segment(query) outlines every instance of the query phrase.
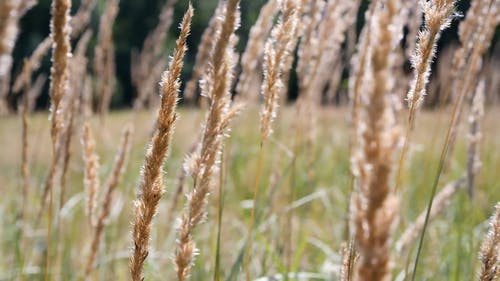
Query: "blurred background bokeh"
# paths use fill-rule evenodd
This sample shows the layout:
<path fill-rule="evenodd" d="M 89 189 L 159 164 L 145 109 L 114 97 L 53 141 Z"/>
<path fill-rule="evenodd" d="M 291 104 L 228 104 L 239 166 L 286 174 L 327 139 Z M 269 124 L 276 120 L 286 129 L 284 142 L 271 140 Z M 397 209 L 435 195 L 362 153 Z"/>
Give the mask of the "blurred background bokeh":
<path fill-rule="evenodd" d="M 131 81 L 130 69 L 131 65 L 131 54 L 133 50 L 139 51 L 148 33 L 152 31 L 158 23 L 160 11 L 167 0 L 151 0 L 141 1 L 121 0 L 119 4 L 119 12 L 113 27 L 113 36 L 115 47 L 117 84 L 112 99 L 111 108 L 122 108 L 131 107 L 137 93 Z M 39 0 L 37 5 L 27 12 L 20 22 L 20 33 L 13 53 L 14 61 L 11 77 L 16 77 L 22 70 L 23 58 L 29 57 L 38 45 L 49 33 L 50 10 L 51 0 Z M 192 1 L 195 10 L 192 26 L 192 34 L 188 39 L 189 50 L 186 56 L 182 78 L 185 82 L 190 78 L 194 64 L 196 53 L 202 34 L 214 12 L 218 2 L 217 0 L 196 0 Z M 263 0 L 250 0 L 241 2 L 241 25 L 237 32 L 239 39 L 237 51 L 241 54 L 244 50 L 250 29 L 257 19 L 261 7 L 267 1 Z M 173 48 L 175 40 L 178 34 L 178 24 L 188 4 L 188 0 L 178 0 L 175 5 L 174 18 L 163 47 L 165 54 L 169 54 Z M 100 17 L 105 7 L 105 0 L 99 0 L 93 12 L 90 27 L 94 32 L 86 55 L 92 60 L 96 43 Z M 452 26 L 443 33 L 438 45 L 439 51 L 458 45 L 458 38 L 457 34 L 459 21 L 453 21 Z M 500 36 L 500 28 L 497 27 L 490 49 L 487 55 L 491 58 L 488 60 L 496 69 L 500 69 L 500 48 L 497 43 Z M 358 12 L 357 22 L 348 35 L 357 37 L 364 23 L 364 13 L 370 1 L 364 0 Z M 43 92 L 37 102 L 37 109 L 48 109 L 48 83 L 46 83 Z M 288 98 L 292 101 L 297 95 L 297 82 L 292 69 Z M 338 91 L 341 97 L 346 92 L 348 73 L 348 62 L 346 65 Z M 46 55 L 43 60 L 42 67 L 34 74 L 35 78 L 38 73 L 49 73 L 50 65 L 50 56 Z M 431 86 L 430 97 L 427 102 L 431 107 L 439 92 L 439 85 Z M 458 16 L 464 15 L 470 5 L 469 1 L 458 1 Z M 74 15 L 80 4 L 80 0 L 74 0 L 72 10 Z M 15 108 L 16 97 L 10 94 L 9 101 Z M 405 63 L 405 71 L 411 72 L 409 61 Z M 342 103 L 342 98 L 337 98 L 334 103 Z M 433 71 L 433 75 L 439 75 L 438 71 Z M 434 63 L 433 68 L 437 67 L 440 63 Z M 72 44 L 76 45 L 77 40 L 73 40 Z M 435 59 L 439 61 L 442 54 Z M 345 50 L 347 42 L 342 46 Z M 93 67 L 90 62 L 88 68 Z M 446 52 L 437 52 L 441 54 Z"/>

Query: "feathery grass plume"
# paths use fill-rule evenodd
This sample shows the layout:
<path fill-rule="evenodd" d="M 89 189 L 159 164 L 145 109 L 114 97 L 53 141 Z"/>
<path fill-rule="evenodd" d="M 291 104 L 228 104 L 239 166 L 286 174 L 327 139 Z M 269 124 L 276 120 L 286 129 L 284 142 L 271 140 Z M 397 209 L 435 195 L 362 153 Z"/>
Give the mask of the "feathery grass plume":
<path fill-rule="evenodd" d="M 115 190 L 118 185 L 126 164 L 127 157 L 130 147 L 132 130 L 131 126 L 127 126 L 124 130 L 121 144 L 115 158 L 113 167 L 106 183 L 105 193 L 102 199 L 102 204 L 99 215 L 96 222 L 93 226 L 93 233 L 89 256 L 88 255 L 85 271 L 86 278 L 89 278 L 93 269 L 96 257 L 99 250 L 100 243 L 106 222 L 109 216 L 113 200 L 113 195 Z"/>
<path fill-rule="evenodd" d="M 465 178 L 460 178 L 460 179 L 450 182 L 443 187 L 440 192 L 437 193 L 434 200 L 434 204 L 429 217 L 429 221 L 433 220 L 445 210 L 449 206 L 454 195 L 463 187 L 466 182 Z M 406 252 L 418 236 L 423 229 L 426 215 L 425 209 L 415 220 L 415 221 L 408 226 L 395 244 L 397 250 L 400 254 Z"/>
<path fill-rule="evenodd" d="M 254 93 L 254 85 L 261 85 L 261 74 L 260 70 L 265 50 L 266 40 L 273 26 L 273 22 L 275 15 L 278 11 L 278 0 L 270 0 L 264 4 L 260 10 L 259 15 L 255 23 L 250 30 L 248 42 L 242 55 L 241 62 L 242 71 L 239 78 L 236 90 L 239 97 L 248 100 L 251 98 Z M 258 95 L 253 95 L 254 100 L 258 99 Z"/>
<path fill-rule="evenodd" d="M 314 99 L 315 103 L 320 103 L 324 89 L 331 76 L 331 66 L 340 60 L 340 48 L 345 39 L 345 33 L 349 27 L 353 24 L 356 17 L 356 12 L 359 5 L 359 1 L 330 1 L 326 4 L 324 17 L 319 25 L 315 40 L 318 42 L 315 49 L 308 51 L 314 53 L 311 59 L 306 63 L 310 64 L 307 68 L 309 69 L 304 80 L 301 84 L 301 94 L 309 98 Z"/>
<path fill-rule="evenodd" d="M 298 60 L 296 69 L 299 81 L 299 87 L 304 88 L 307 83 L 308 74 L 310 73 L 310 68 L 311 64 L 309 62 L 316 59 L 314 55 L 317 55 L 316 49 L 319 43 L 318 40 L 318 27 L 321 21 L 323 12 L 327 3 L 323 0 L 319 0 L 317 1 L 310 1 L 309 4 L 305 10 L 305 15 L 302 20 L 304 24 L 301 24 L 301 41 L 298 50 Z"/>
<path fill-rule="evenodd" d="M 204 219 L 206 215 L 206 207 L 209 193 L 213 187 L 213 176 L 217 168 L 217 161 L 225 132 L 229 123 L 225 121 L 233 115 L 229 109 L 231 100 L 231 94 L 230 90 L 234 73 L 234 66 L 235 62 L 233 49 L 236 39 L 234 32 L 239 26 L 239 0 L 227 0 L 225 4 L 225 10 L 220 28 L 216 34 L 207 71 L 202 86 L 203 94 L 210 99 L 210 105 L 203 128 L 203 135 L 197 151 L 193 154 L 190 169 L 194 180 L 193 189 L 187 196 L 187 202 L 178 227 L 178 234 L 177 245 L 174 259 L 178 281 L 186 280 L 189 276 L 194 257 L 198 251 L 191 235 L 193 231 Z"/>
<path fill-rule="evenodd" d="M 500 20 L 500 13 L 498 12 L 500 7 L 500 0 L 493 0 L 489 1 L 480 1 L 484 5 L 481 10 L 481 20 L 477 22 L 477 26 L 473 35 L 474 39 L 467 44 L 474 46 L 466 49 L 470 52 L 466 67 L 459 70 L 463 83 L 457 92 L 457 98 L 454 104 L 453 109 L 444 144 L 442 149 L 437 171 L 433 184 L 426 214 L 426 218 L 421 233 L 412 275 L 412 280 L 415 280 L 418 265 L 427 227 L 428 220 L 431 212 L 435 193 L 440 180 L 441 175 L 446 165 L 449 155 L 452 154 L 457 132 L 458 123 L 459 124 L 465 98 L 467 94 L 472 91 L 477 81 L 477 76 L 482 63 L 482 56 L 489 46 L 496 26 Z M 470 42 L 475 42 L 475 44 L 470 44 Z"/>
<path fill-rule="evenodd" d="M 465 20 L 460 24 L 459 29 L 460 40 L 463 46 L 457 50 L 454 60 L 454 79 L 452 88 L 457 97 L 455 104 L 455 115 L 452 119 L 452 124 L 450 128 L 450 137 L 449 141 L 448 156 L 453 153 L 457 132 L 457 128 L 460 123 L 465 97 L 473 92 L 478 82 L 478 76 L 483 64 L 483 56 L 489 48 L 497 26 L 500 21 L 500 0 L 491 0 L 487 1 L 474 1 L 480 2 L 481 8 L 479 14 L 475 14 L 476 10 L 474 5 L 472 13 L 468 13 Z M 462 41 L 467 39 L 469 41 Z"/>
<path fill-rule="evenodd" d="M 371 24 L 365 24 L 362 29 L 360 34 L 356 54 L 352 58 L 350 63 L 351 73 L 349 79 L 349 95 L 351 102 L 352 119 L 351 122 L 354 127 L 354 132 L 357 132 L 357 127 L 359 123 L 360 113 L 360 100 L 362 87 L 368 59 L 368 54 L 370 43 L 370 32 Z M 370 1 L 370 5 L 368 9 L 365 13 L 365 22 L 369 23 L 377 5 L 377 0 Z"/>
<path fill-rule="evenodd" d="M 42 205 L 38 217 L 40 218 L 44 210 L 47 198 L 49 198 L 46 262 L 46 274 L 45 278 L 47 281 L 50 267 L 50 246 L 52 222 L 53 189 L 61 173 L 60 159 L 63 152 L 63 140 L 64 136 L 63 123 L 64 109 L 62 105 L 63 98 L 66 96 L 69 88 L 69 70 L 68 59 L 71 53 L 71 47 L 69 37 L 71 30 L 69 23 L 70 19 L 69 12 L 71 8 L 71 2 L 68 0 L 53 0 L 52 5 L 51 34 L 53 43 L 51 75 L 50 94 L 51 101 L 50 112 L 51 127 L 50 132 L 52 143 L 52 160 L 48 177 L 46 181 L 42 198 Z"/>
<path fill-rule="evenodd" d="M 51 36 L 53 40 L 52 53 L 51 82 L 50 89 L 51 105 L 50 109 L 51 131 L 51 135 L 53 150 L 53 164 L 57 167 L 58 156 L 58 152 L 60 148 L 63 129 L 64 124 L 63 119 L 64 114 L 63 107 L 63 98 L 67 95 L 69 87 L 69 70 L 68 59 L 71 55 L 71 47 L 69 37 L 70 30 L 69 21 L 69 11 L 71 7 L 71 3 L 67 0 L 55 0 L 52 7 Z"/>
<path fill-rule="evenodd" d="M 409 143 L 409 139 L 413 128 L 417 108 L 421 105 L 426 94 L 426 88 L 429 81 L 429 77 L 431 73 L 431 63 L 435 55 L 437 42 L 442 31 L 449 27 L 454 13 L 456 0 L 422 0 L 420 3 L 424 18 L 424 29 L 419 31 L 415 50 L 411 61 L 414 72 L 414 77 L 407 95 L 409 109 L 408 125 L 406 129 L 403 146 L 399 162 L 396 183 L 396 190 L 399 188 L 401 175 L 404 161 Z"/>
<path fill-rule="evenodd" d="M 7 101 L 7 96 L 9 92 L 10 84 L 10 74 L 13 61 L 12 54 L 19 31 L 18 25 L 20 19 L 30 8 L 36 4 L 36 1 L 32 0 L 3 0 L 0 4 L 0 115 L 8 113 L 9 109 Z"/>
<path fill-rule="evenodd" d="M 287 57 L 291 55 L 294 36 L 295 35 L 299 18 L 300 3 L 296 0 L 287 0 L 280 3 L 281 16 L 277 24 L 273 28 L 270 36 L 265 44 L 263 70 L 264 76 L 261 86 L 261 93 L 264 98 L 264 103 L 260 112 L 260 140 L 257 169 L 253 189 L 253 204 L 252 206 L 243 261 L 243 265 L 245 273 L 245 280 L 250 280 L 249 264 L 252 248 L 253 231 L 255 220 L 255 214 L 257 206 L 260 186 L 260 179 L 264 152 L 263 147 L 266 140 L 272 133 L 272 123 L 277 115 L 279 97 L 283 90 L 283 71 L 286 63 Z"/>
<path fill-rule="evenodd" d="M 119 7 L 119 0 L 111 0 L 106 2 L 105 10 L 101 16 L 100 21 L 97 45 L 95 49 L 94 66 L 96 81 L 96 90 L 99 95 L 99 113 L 102 119 L 108 111 L 115 86 L 115 62 L 114 58 L 115 54 L 113 39 L 113 26 Z"/>
<path fill-rule="evenodd" d="M 88 216 L 89 220 L 89 226 L 96 226 L 96 207 L 98 190 L 100 185 L 98 173 L 99 167 L 99 158 L 95 151 L 95 141 L 89 124 L 85 123 L 83 127 L 82 141 L 83 147 L 83 157 L 85 165 L 84 172 L 84 187 L 87 192 L 86 203 L 86 212 Z"/>
<path fill-rule="evenodd" d="M 495 207 L 495 211 L 490 220 L 490 228 L 487 234 L 484 239 L 480 249 L 479 257 L 481 262 L 481 267 L 479 277 L 479 281 L 494 281 L 498 280 L 500 273 L 500 203 L 497 203 Z"/>
<path fill-rule="evenodd" d="M 183 99 L 191 104 L 195 104 L 199 98 L 199 95 L 197 93 L 197 89 L 199 84 L 199 80 L 202 78 L 206 71 L 208 62 L 210 57 L 210 52 L 212 51 L 214 42 L 213 36 L 220 28 L 222 13 L 225 9 L 224 4 L 226 2 L 220 2 L 210 20 L 207 27 L 202 34 L 201 41 L 198 47 L 195 60 L 195 64 L 193 68 L 193 72 L 191 78 L 186 84 L 183 94 Z"/>
<path fill-rule="evenodd" d="M 186 40 L 190 32 L 190 28 L 193 11 L 193 9 L 190 3 L 188 9 L 185 14 L 180 27 L 181 31 L 176 43 L 176 49 L 173 56 L 170 60 L 168 70 L 164 72 L 161 82 L 161 102 L 156 123 L 156 129 L 152 138 L 150 147 L 146 153 L 145 163 L 141 175 L 140 188 L 140 193 L 135 203 L 135 214 L 133 226 L 133 252 L 130 257 L 129 265 L 131 276 L 134 281 L 139 281 L 144 279 L 143 274 L 143 265 L 148 255 L 152 224 L 152 220 L 157 211 L 159 202 L 164 192 L 163 185 L 163 181 L 162 166 L 170 145 L 176 119 L 176 108 L 180 85 L 180 75 L 182 68 L 184 55 L 187 49 Z"/>
<path fill-rule="evenodd" d="M 154 86 L 157 80 L 160 78 L 161 74 L 165 67 L 164 58 L 162 54 L 166 37 L 172 23 L 173 14 L 174 10 L 174 6 L 177 0 L 167 0 L 163 7 L 159 16 L 159 21 L 155 29 L 148 34 L 144 42 L 140 53 L 134 52 L 132 54 L 132 63 L 131 72 L 132 82 L 137 91 L 137 96 L 134 102 L 134 108 L 139 109 L 144 107 L 147 100 L 154 95 L 156 89 Z"/>
<path fill-rule="evenodd" d="M 416 110 L 422 102 L 426 93 L 426 86 L 431 72 L 430 67 L 436 51 L 436 45 L 442 31 L 450 26 L 455 7 L 456 0 L 421 0 L 421 4 L 424 16 L 424 28 L 418 34 L 418 40 L 415 51 L 411 61 L 414 69 L 414 79 L 410 87 L 407 97 L 410 110 L 409 120 L 414 120 L 414 115 Z"/>
<path fill-rule="evenodd" d="M 54 0 L 52 8 L 53 12 L 51 24 L 51 36 L 53 40 L 53 52 L 52 57 L 53 65 L 51 69 L 51 82 L 50 89 L 51 105 L 50 109 L 51 119 L 51 135 L 54 154 L 57 149 L 57 139 L 61 130 L 62 122 L 61 118 L 63 113 L 61 110 L 61 103 L 68 90 L 69 74 L 68 57 L 70 57 L 71 52 L 71 48 L 69 36 L 71 29 L 69 25 L 70 18 L 69 15 L 69 11 L 71 7 L 71 3 L 67 0 Z"/>
<path fill-rule="evenodd" d="M 279 95 L 283 86 L 282 77 L 283 69 L 286 58 L 291 54 L 292 38 L 298 23 L 298 2 L 295 0 L 287 0 L 282 3 L 282 14 L 280 19 L 276 26 L 271 30 L 271 36 L 267 41 L 265 46 L 263 67 L 264 79 L 261 88 L 261 93 L 264 98 L 264 104 L 260 112 L 261 117 L 260 121 L 261 129 L 261 142 L 265 141 L 272 133 L 272 123 L 277 115 Z"/>
<path fill-rule="evenodd" d="M 484 116 L 484 101 L 485 81 L 481 80 L 477 87 L 473 98 L 471 111 L 469 119 L 469 134 L 467 138 L 468 142 L 467 159 L 467 168 L 466 172 L 467 178 L 467 188 L 471 199 L 474 195 L 475 185 L 475 180 L 479 172 L 481 165 L 479 154 L 479 145 L 482 138 L 481 127 L 481 122 Z"/>
<path fill-rule="evenodd" d="M 399 134 L 395 121 L 394 113 L 390 107 L 390 95 L 393 84 L 390 73 L 394 62 L 390 54 L 396 46 L 399 39 L 398 31 L 400 7 L 398 1 L 378 1 L 370 21 L 370 44 L 368 52 L 367 70 L 363 78 L 364 105 L 358 129 L 358 147 L 353 158 L 353 172 L 357 179 L 357 184 L 352 198 L 351 209 L 351 220 L 355 242 L 360 258 L 354 269 L 354 280 L 390 280 L 392 275 L 390 252 L 393 226 L 396 220 L 399 198 L 390 191 L 392 183 L 391 178 L 393 167 L 393 159 Z"/>
<path fill-rule="evenodd" d="M 96 4 L 97 0 L 84 0 L 79 7 L 74 17 L 72 17 L 70 23 L 72 27 L 71 32 L 71 38 L 75 38 L 79 36 L 83 30 L 87 27 L 90 21 L 92 11 Z M 28 70 L 30 74 L 37 71 L 40 67 L 40 63 L 43 58 L 47 53 L 52 45 L 52 38 L 48 36 L 38 44 L 36 48 L 30 57 L 29 69 L 23 69 L 20 73 L 24 73 Z M 28 82 L 24 77 L 24 75 L 19 75 L 15 80 L 13 88 L 13 92 L 16 93 L 20 91 L 24 87 L 24 83 Z M 31 79 L 31 74 L 28 78 Z"/>

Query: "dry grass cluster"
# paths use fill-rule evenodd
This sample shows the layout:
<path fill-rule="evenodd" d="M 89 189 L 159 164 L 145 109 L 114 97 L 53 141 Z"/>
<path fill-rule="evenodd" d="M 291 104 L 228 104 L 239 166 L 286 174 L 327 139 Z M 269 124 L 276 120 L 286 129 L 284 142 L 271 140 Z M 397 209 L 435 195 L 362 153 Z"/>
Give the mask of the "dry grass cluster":
<path fill-rule="evenodd" d="M 317 0 L 269 0 L 262 6 L 243 53 L 237 54 L 241 0 L 220 0 L 197 48 L 192 77 L 184 84 L 181 79 L 192 20 L 198 12 L 187 2 L 174 52 L 167 63 L 163 48 L 173 17 L 175 0 L 167 0 L 160 12 L 158 26 L 146 37 L 141 51 L 132 51 L 132 79 L 137 91 L 133 114 L 108 112 L 116 86 L 113 24 L 119 9 L 118 0 L 106 1 L 97 33 L 88 25 L 97 0 L 83 0 L 74 16 L 70 16 L 72 0 L 52 0 L 50 34 L 25 61 L 16 79 L 11 79 L 12 53 L 19 30 L 19 20 L 37 1 L 3 0 L 0 5 L 0 113 L 14 112 L 7 101 L 9 93 L 22 93 L 18 107 L 20 140 L 17 152 L 6 151 L 0 166 L 0 182 L 7 199 L 0 199 L 2 213 L 0 280 L 153 280 L 175 275 L 178 280 L 347 280 L 372 281 L 401 280 L 449 280 L 462 274 L 476 280 L 498 280 L 500 269 L 500 205 L 496 205 L 486 233 L 484 222 L 492 204 L 498 201 L 499 133 L 493 118 L 498 118 L 498 107 L 484 107 L 496 97 L 495 73 L 488 63 L 490 46 L 500 18 L 500 0 L 473 0 L 463 20 L 458 23 L 460 44 L 448 58 L 451 72 L 450 84 L 435 113 L 419 112 L 439 76 L 432 73 L 434 60 L 441 57 L 437 47 L 441 34 L 458 19 L 455 0 L 421 0 L 419 5 L 398 0 L 372 0 L 366 9 L 360 34 L 356 34 L 357 15 L 363 1 Z M 42 112 L 31 116 L 47 75 L 32 79 L 48 49 L 52 48 L 49 123 L 40 125 Z M 298 84 L 298 101 L 279 111 L 295 77 Z M 0 125 L 7 150 L 12 150 L 7 139 L 17 139 L 10 127 Z M 201 109 L 186 111 L 177 107 L 180 96 Z M 350 109 L 330 108 L 333 100 L 347 99 Z M 94 33 L 98 42 L 92 57 L 87 49 Z M 147 123 L 144 108 L 154 109 L 154 121 Z M 42 144 L 52 147 L 40 157 L 37 152 Z M 454 255 L 437 251 L 449 244 Z M 117 141 L 117 127 L 124 127 L 121 142 Z M 412 65 L 413 75 L 404 71 L 406 61 Z M 113 162 L 109 159 L 111 147 L 117 151 Z M 461 121 L 465 111 L 469 113 L 468 123 Z M 99 123 L 95 123 L 94 111 L 99 113 Z M 447 266 L 435 265 L 436 258 Z M 346 120 L 343 128 L 335 123 Z"/>

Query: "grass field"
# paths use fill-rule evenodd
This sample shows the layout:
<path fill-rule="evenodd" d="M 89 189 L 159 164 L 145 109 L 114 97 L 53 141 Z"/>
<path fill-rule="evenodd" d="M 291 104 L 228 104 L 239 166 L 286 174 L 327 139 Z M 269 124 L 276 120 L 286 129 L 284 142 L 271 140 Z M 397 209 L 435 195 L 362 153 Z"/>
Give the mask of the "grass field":
<path fill-rule="evenodd" d="M 275 127 L 275 134 L 264 148 L 260 198 L 256 210 L 256 234 L 250 263 L 253 276 L 264 276 L 285 272 L 311 273 L 314 280 L 336 280 L 339 266 L 341 244 L 349 239 L 347 226 L 348 204 L 352 181 L 350 174 L 349 147 L 350 132 L 346 118 L 347 108 L 327 108 L 318 110 L 313 141 L 309 141 L 307 134 L 293 125 L 297 117 L 295 107 L 284 107 Z M 29 164 L 31 172 L 27 211 L 23 224 L 18 217 L 21 206 L 21 178 L 20 174 L 21 118 L 11 116 L 0 121 L 0 183 L 2 194 L 0 198 L 1 223 L 0 232 L 0 280 L 41 280 L 44 268 L 47 229 L 45 220 L 35 225 L 43 185 L 51 158 L 48 114 L 40 113 L 29 117 Z M 256 108 L 247 108 L 234 123 L 222 156 L 221 190 L 223 200 L 219 201 L 220 190 L 213 190 L 209 200 L 209 215 L 207 221 L 194 233 L 200 252 L 192 273 L 193 280 L 210 280 L 215 272 L 216 249 L 220 248 L 220 279 L 241 280 L 238 258 L 245 240 L 252 202 L 252 191 L 256 174 L 259 144 L 259 120 Z M 478 264 L 478 248 L 487 228 L 486 222 L 496 201 L 500 201 L 499 183 L 500 151 L 499 108 L 488 108 L 484 121 L 480 155 L 483 163 L 477 182 L 475 197 L 471 200 L 463 188 L 453 199 L 448 208 L 431 223 L 426 237 L 417 280 L 473 280 Z M 103 121 L 94 116 L 90 121 L 95 136 L 101 166 L 99 170 L 101 182 L 105 182 L 118 146 L 122 128 L 131 121 L 134 125 L 133 143 L 124 175 L 116 193 L 109 221 L 98 256 L 98 266 L 93 275 L 96 280 L 127 280 L 131 239 L 132 203 L 136 196 L 138 181 L 146 147 L 150 137 L 154 116 L 152 112 L 142 112 L 135 116 L 130 111 L 112 112 Z M 53 267 L 51 274 L 58 280 L 79 280 L 89 251 L 90 231 L 84 209 L 83 165 L 80 132 L 76 132 L 72 145 L 65 203 L 60 212 L 60 219 L 52 238 Z M 450 115 L 443 109 L 439 112 L 423 112 L 417 122 L 402 178 L 399 222 L 395 234 L 396 239 L 415 218 L 426 207 Z M 160 280 L 175 274 L 171 258 L 174 253 L 175 237 L 168 213 L 177 185 L 177 180 L 183 160 L 196 138 L 203 116 L 202 111 L 181 108 L 170 157 L 164 166 L 166 193 L 160 204 L 152 232 L 152 249 L 146 263 L 146 280 Z M 466 163 L 466 122 L 462 122 L 454 154 L 441 178 L 440 186 L 463 175 Z M 415 249 L 395 255 L 395 277 L 413 262 Z M 216 247 L 219 203 L 222 202 L 221 245 Z M 177 212 L 185 202 L 182 196 Z M 189 189 L 192 183 L 188 180 L 184 187 Z M 20 275 L 20 265 L 24 266 L 24 275 Z"/>

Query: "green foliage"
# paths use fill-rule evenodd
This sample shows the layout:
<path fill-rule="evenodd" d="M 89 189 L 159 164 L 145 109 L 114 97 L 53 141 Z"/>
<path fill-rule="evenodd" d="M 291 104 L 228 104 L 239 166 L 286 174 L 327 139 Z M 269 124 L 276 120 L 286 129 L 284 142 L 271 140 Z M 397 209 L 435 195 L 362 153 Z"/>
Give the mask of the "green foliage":
<path fill-rule="evenodd" d="M 252 269 L 255 278 L 269 274 L 283 273 L 290 266 L 291 270 L 316 274 L 335 281 L 333 266 L 339 263 L 339 248 L 345 237 L 350 187 L 349 162 L 349 129 L 345 123 L 346 110 L 342 109 L 322 111 L 316 137 L 311 145 L 304 143 L 303 136 L 295 134 L 293 125 L 295 109 L 284 107 L 276 124 L 276 132 L 266 147 L 263 167 L 260 203 L 257 211 Z M 449 207 L 435 220 L 431 222 L 422 254 L 422 261 L 417 280 L 455 280 L 472 279 L 476 270 L 478 247 L 487 227 L 484 222 L 490 215 L 494 202 L 499 201 L 497 168 L 500 164 L 499 144 L 500 134 L 496 126 L 500 111 L 493 109 L 487 114 L 484 124 L 484 139 L 481 145 L 483 166 L 478 178 L 478 189 L 472 201 L 463 190 L 453 199 Z M 251 199 L 258 153 L 259 134 L 257 113 L 254 108 L 250 108 L 236 120 L 224 153 L 224 212 L 220 229 L 221 241 L 220 247 L 216 247 L 219 191 L 213 191 L 209 203 L 209 219 L 196 231 L 195 238 L 201 250 L 193 270 L 192 280 L 211 279 L 214 273 L 215 251 L 220 251 L 220 280 L 238 280 L 241 276 L 241 250 L 244 246 L 250 212 L 245 202 Z M 134 140 L 126 171 L 118 188 L 111 218 L 106 228 L 95 277 L 101 280 L 127 280 L 132 202 L 136 197 L 137 182 L 151 130 L 151 112 L 143 112 L 136 116 Z M 445 112 L 423 112 L 416 128 L 413 149 L 409 155 L 401 188 L 400 222 L 395 234 L 395 240 L 426 206 L 438 159 L 440 144 L 448 117 Z M 193 128 L 198 128 L 203 116 L 202 111 L 182 110 L 173 141 L 171 156 L 165 164 L 165 185 L 167 192 L 161 202 L 153 230 L 152 250 L 145 269 L 147 280 L 159 280 L 165 276 L 172 276 L 174 268 L 170 258 L 173 254 L 175 239 L 174 233 L 164 231 L 176 221 L 165 221 L 176 186 L 176 176 L 194 138 Z M 16 260 L 16 249 L 19 245 L 20 237 L 17 221 L 20 178 L 20 144 L 16 136 L 20 135 L 19 120 L 13 115 L 0 123 L 0 177 L 4 194 L 0 199 L 0 209 L 4 215 L 0 220 L 0 252 L 5 253 L 0 259 L 0 281 L 15 273 L 19 264 Z M 76 280 L 81 273 L 81 263 L 88 251 L 89 230 L 84 209 L 83 169 L 79 141 L 75 136 L 68 178 L 67 202 L 63 219 L 64 230 L 58 246 L 54 243 L 51 253 L 57 253 L 57 247 L 62 247 L 62 260 L 54 264 L 55 272 L 60 271 L 64 280 Z M 41 192 L 39 188 L 46 175 L 50 150 L 45 149 L 50 142 L 46 113 L 29 117 L 30 128 L 31 186 L 27 219 L 28 233 L 23 239 L 25 249 L 17 259 L 25 258 L 34 269 L 43 264 L 43 253 L 45 245 L 43 223 L 37 229 L 32 222 L 38 210 Z M 130 112 L 111 113 L 104 125 L 96 118 L 91 119 L 101 163 L 101 182 L 110 169 L 122 127 L 130 120 Z M 444 174 L 439 188 L 462 173 L 465 166 L 465 134 L 459 134 L 460 138 L 449 167 Z M 292 214 L 293 229 L 291 257 L 285 257 L 287 214 Z M 412 265 L 413 253 L 400 255 L 395 261 L 395 275 L 399 274 L 407 262 Z M 41 280 L 35 270 L 26 280 Z M 185 202 L 181 197 L 178 212 Z M 185 187 L 189 189 L 192 183 L 188 180 Z M 290 191 L 295 193 L 291 202 Z M 290 258 L 291 264 L 287 265 L 286 258 Z M 295 140 L 299 145 L 294 149 Z M 233 268 L 235 275 L 230 275 Z"/>

